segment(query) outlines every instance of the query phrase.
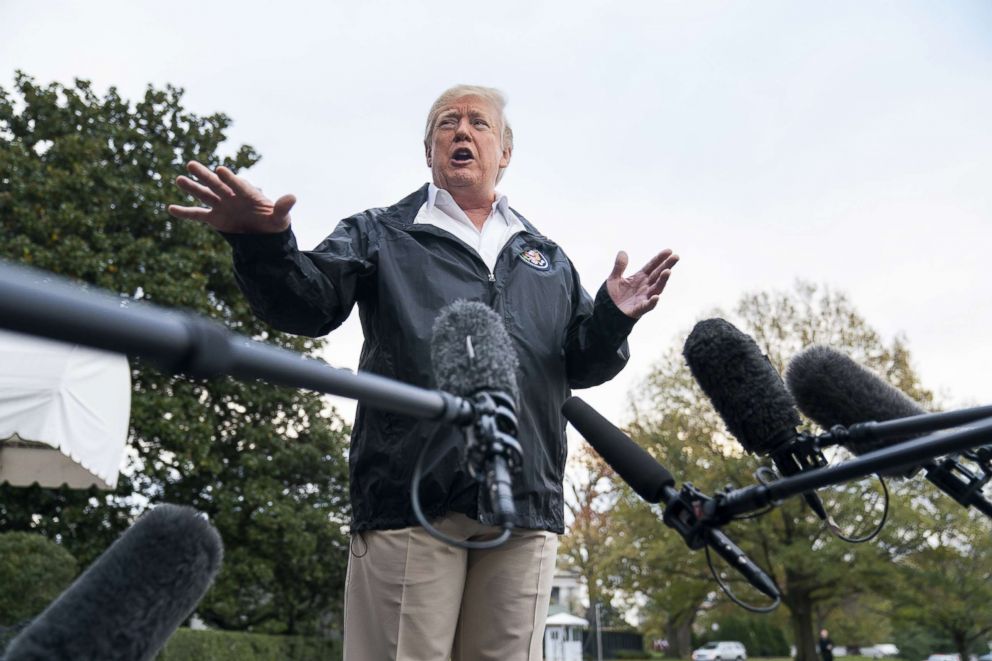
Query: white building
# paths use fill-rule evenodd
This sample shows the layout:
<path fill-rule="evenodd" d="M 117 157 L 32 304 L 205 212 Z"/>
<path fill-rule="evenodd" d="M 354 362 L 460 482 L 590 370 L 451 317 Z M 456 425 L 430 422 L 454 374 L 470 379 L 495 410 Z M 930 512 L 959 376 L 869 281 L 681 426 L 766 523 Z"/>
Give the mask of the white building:
<path fill-rule="evenodd" d="M 553 577 L 549 612 L 544 635 L 544 661 L 582 661 L 582 630 L 588 628 L 589 622 L 569 611 L 581 608 L 582 598 L 585 592 L 579 573 L 558 569 Z"/>

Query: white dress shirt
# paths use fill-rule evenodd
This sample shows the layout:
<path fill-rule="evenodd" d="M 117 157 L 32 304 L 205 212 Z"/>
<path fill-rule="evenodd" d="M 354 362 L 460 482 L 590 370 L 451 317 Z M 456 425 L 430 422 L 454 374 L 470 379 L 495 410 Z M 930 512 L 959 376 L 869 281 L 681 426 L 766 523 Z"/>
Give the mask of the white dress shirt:
<path fill-rule="evenodd" d="M 509 207 L 506 196 L 497 192 L 491 211 L 480 232 L 449 193 L 429 183 L 427 202 L 420 209 L 415 219 L 415 224 L 431 224 L 444 230 L 458 238 L 477 252 L 492 274 L 500 251 L 515 234 L 525 230 L 524 226 Z"/>

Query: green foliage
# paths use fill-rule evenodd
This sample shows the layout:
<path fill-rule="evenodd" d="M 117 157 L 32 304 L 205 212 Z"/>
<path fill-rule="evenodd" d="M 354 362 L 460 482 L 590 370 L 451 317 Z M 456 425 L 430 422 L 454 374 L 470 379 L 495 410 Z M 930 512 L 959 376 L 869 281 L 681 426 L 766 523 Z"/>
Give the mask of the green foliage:
<path fill-rule="evenodd" d="M 917 625 L 907 625 L 903 623 L 897 623 L 894 628 L 893 642 L 898 648 L 902 658 L 916 661 L 926 659 L 930 654 L 945 653 L 951 653 L 955 645 L 947 636 L 932 630 L 928 627 L 921 627 Z"/>
<path fill-rule="evenodd" d="M 84 565 L 100 554 L 149 502 L 188 504 L 206 513 L 218 528 L 225 543 L 225 562 L 218 580 L 199 608 L 200 617 L 219 628 L 295 633 L 311 631 L 341 597 L 347 544 L 341 529 L 348 519 L 345 450 L 347 428 L 317 394 L 225 379 L 207 381 L 167 376 L 140 362 L 132 362 L 133 387 L 129 462 L 114 494 L 0 486 L 0 530 L 31 530 L 60 540 Z M 257 320 L 238 290 L 230 262 L 230 251 L 222 237 L 199 223 L 174 220 L 165 213 L 165 205 L 182 199 L 172 182 L 189 159 L 243 170 L 260 158 L 250 147 L 240 147 L 232 157 L 218 155 L 230 120 L 222 114 L 200 117 L 183 109 L 181 89 L 148 90 L 135 104 L 120 97 L 114 88 L 100 98 L 86 81 L 42 86 L 20 73 L 11 92 L 0 89 L 0 250 L 1 257 L 45 269 L 118 293 L 121 298 L 183 308 L 220 320 L 232 330 L 313 356 L 322 343 L 275 332 Z"/>
<path fill-rule="evenodd" d="M 34 617 L 39 613 L 73 581 L 78 570 L 75 558 L 62 547 L 40 535 L 20 532 L 0 533 L 0 585 L 4 586 L 0 594 L 0 626 L 11 626 Z"/>
<path fill-rule="evenodd" d="M 985 516 L 949 503 L 935 500 L 941 505 L 929 513 L 931 522 L 928 543 L 925 547 L 905 559 L 900 565 L 892 587 L 894 620 L 898 623 L 949 640 L 952 645 L 951 650 L 965 657 L 977 648 L 987 652 L 986 642 L 992 633 L 992 525 Z"/>
<path fill-rule="evenodd" d="M 158 661 L 188 661 L 194 659 L 198 661 L 267 661 L 277 659 L 281 661 L 331 661 L 342 658 L 340 643 L 336 641 L 296 636 L 282 636 L 206 630 L 199 631 L 182 628 L 174 634 L 158 657 Z"/>

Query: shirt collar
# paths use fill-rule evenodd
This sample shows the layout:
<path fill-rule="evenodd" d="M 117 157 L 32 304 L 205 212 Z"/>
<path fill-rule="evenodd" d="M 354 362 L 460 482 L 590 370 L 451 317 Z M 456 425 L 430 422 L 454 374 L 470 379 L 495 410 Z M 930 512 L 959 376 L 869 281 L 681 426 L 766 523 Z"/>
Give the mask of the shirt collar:
<path fill-rule="evenodd" d="M 428 213 L 432 213 L 435 207 L 450 216 L 457 218 L 464 216 L 467 221 L 467 216 L 454 200 L 448 191 L 439 188 L 433 182 L 428 185 L 428 196 L 426 207 Z M 506 196 L 496 191 L 496 198 L 492 206 L 493 210 L 498 210 L 503 221 L 508 225 L 512 222 L 510 218 L 508 200 Z"/>

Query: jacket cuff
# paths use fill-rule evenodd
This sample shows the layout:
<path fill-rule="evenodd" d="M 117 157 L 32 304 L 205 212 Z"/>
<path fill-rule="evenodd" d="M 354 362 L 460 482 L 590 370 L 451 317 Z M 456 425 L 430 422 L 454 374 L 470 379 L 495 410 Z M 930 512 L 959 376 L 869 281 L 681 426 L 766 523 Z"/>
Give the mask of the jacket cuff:
<path fill-rule="evenodd" d="M 282 256 L 296 251 L 298 246 L 291 227 L 277 233 L 253 234 L 219 232 L 232 247 L 235 260 L 243 262 L 249 262 L 257 260 Z"/>
<path fill-rule="evenodd" d="M 609 294 L 605 282 L 598 291 L 594 301 L 593 316 L 602 336 L 607 339 L 613 348 L 619 348 L 623 343 L 633 328 L 637 320 L 626 315 L 616 305 Z"/>

